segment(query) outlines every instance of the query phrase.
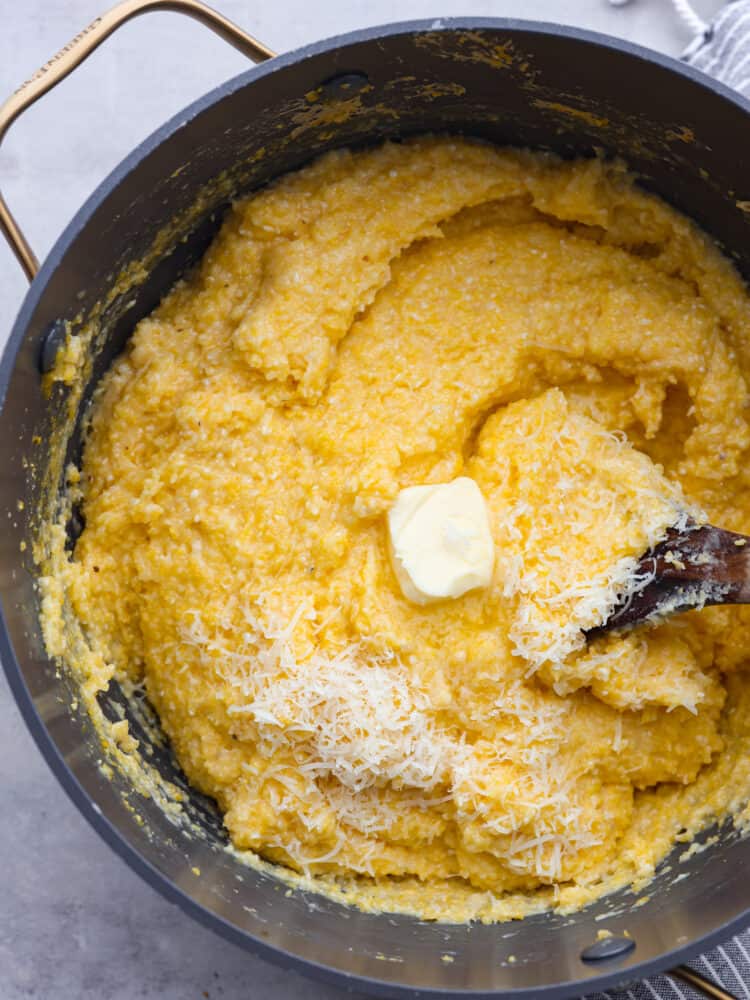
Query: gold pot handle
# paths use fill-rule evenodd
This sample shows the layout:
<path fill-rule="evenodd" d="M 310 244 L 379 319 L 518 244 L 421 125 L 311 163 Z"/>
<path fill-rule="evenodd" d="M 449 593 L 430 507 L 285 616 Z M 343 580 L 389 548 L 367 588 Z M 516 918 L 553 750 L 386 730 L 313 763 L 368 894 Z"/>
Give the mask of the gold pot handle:
<path fill-rule="evenodd" d="M 151 11 L 166 10 L 184 14 L 203 24 L 256 63 L 272 58 L 276 54 L 229 20 L 199 0 L 125 0 L 96 19 L 76 36 L 45 64 L 0 107 L 0 145 L 11 124 L 29 107 L 66 77 L 118 28 L 132 18 Z M 16 256 L 29 280 L 33 279 L 40 266 L 37 259 L 0 193 L 0 230 Z"/>
<path fill-rule="evenodd" d="M 697 990 L 713 1000 L 738 1000 L 735 996 L 728 992 L 706 977 L 696 972 L 685 964 L 669 970 L 666 974 L 681 981 Z"/>

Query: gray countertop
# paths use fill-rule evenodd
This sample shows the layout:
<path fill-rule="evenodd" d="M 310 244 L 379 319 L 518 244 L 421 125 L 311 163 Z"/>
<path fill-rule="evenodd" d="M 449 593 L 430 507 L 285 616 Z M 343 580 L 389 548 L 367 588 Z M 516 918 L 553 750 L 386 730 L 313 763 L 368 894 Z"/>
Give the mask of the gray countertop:
<path fill-rule="evenodd" d="M 215 937 L 158 896 L 122 863 L 86 824 L 52 777 L 28 734 L 0 676 L 0 784 L 4 806 L 0 814 L 0 856 L 3 860 L 3 884 L 0 899 L 0 997 L 4 1000 L 35 998 L 118 1000 L 247 1000 L 296 998 L 303 990 L 307 999 L 344 997 L 343 991 L 311 983 L 268 964 Z M 0 185 L 38 255 L 43 257 L 80 203 L 133 146 L 186 103 L 246 67 L 243 58 L 197 25 L 169 13 L 151 14 L 129 25 L 94 54 L 90 61 L 14 126 L 0 154 Z M 573 23 L 621 36 L 670 53 L 679 53 L 689 38 L 667 0 L 636 0 L 617 8 L 602 0 L 381 0 L 276 0 L 272 3 L 213 0 L 216 7 L 278 52 L 354 28 L 401 19 L 462 14 L 512 16 Z M 113 0 L 0 0 L 0 100 L 6 96 Z M 25 281 L 9 249 L 0 244 L 0 347 L 4 342 L 25 292 Z M 696 0 L 695 6 L 704 17 L 719 9 L 719 0 Z"/>

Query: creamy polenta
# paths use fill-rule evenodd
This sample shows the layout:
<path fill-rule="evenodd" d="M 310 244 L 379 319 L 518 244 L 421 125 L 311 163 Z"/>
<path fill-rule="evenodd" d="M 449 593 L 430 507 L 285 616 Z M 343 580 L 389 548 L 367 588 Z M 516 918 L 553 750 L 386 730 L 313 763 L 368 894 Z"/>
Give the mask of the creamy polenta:
<path fill-rule="evenodd" d="M 86 527 L 61 575 L 68 598 L 94 652 L 89 681 L 103 689 L 112 676 L 141 679 L 192 785 L 217 800 L 233 845 L 321 879 L 351 879 L 352 899 L 451 918 L 508 916 L 548 905 L 574 907 L 617 885 L 644 882 L 678 837 L 688 839 L 712 818 L 741 810 L 750 794 L 750 700 L 742 671 L 748 658 L 747 610 L 718 607 L 587 643 L 582 632 L 600 622 L 633 580 L 636 559 L 686 513 L 734 530 L 750 532 L 749 424 L 750 300 L 735 271 L 693 223 L 637 187 L 622 166 L 598 160 L 572 162 L 458 139 L 426 138 L 360 152 L 337 151 L 236 204 L 199 267 L 142 323 L 98 390 L 79 478 Z M 491 583 L 455 598 L 419 606 L 403 596 L 389 556 L 387 518 L 400 489 L 470 477 L 486 501 L 495 552 Z"/>

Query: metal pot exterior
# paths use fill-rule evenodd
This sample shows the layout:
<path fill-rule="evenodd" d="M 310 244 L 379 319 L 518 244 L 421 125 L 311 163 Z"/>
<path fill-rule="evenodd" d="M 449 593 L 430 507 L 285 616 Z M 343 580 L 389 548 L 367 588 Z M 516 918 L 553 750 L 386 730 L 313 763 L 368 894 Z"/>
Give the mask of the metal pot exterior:
<path fill-rule="evenodd" d="M 0 457 L 0 515 L 7 526 L 0 539 L 0 655 L 19 706 L 48 763 L 87 819 L 129 864 L 167 897 L 226 937 L 283 964 L 384 996 L 502 995 L 564 997 L 614 986 L 671 966 L 750 923 L 750 845 L 727 826 L 715 845 L 683 862 L 677 849 L 636 908 L 634 895 L 623 891 L 571 916 L 544 914 L 506 925 L 438 925 L 399 915 L 368 914 L 301 892 L 242 864 L 228 850 L 219 815 L 212 803 L 191 792 L 191 813 L 204 835 L 191 838 L 173 826 L 152 800 L 137 800 L 142 826 L 123 800 L 127 779 L 100 774 L 98 740 L 87 718 L 73 708 L 75 690 L 46 655 L 40 631 L 30 543 L 49 456 L 50 428 L 65 404 L 65 388 L 43 394 L 39 360 L 45 338 L 65 321 L 79 327 L 103 300 L 98 351 L 86 398 L 135 325 L 206 247 L 229 200 L 331 149 L 424 132 L 459 132 L 500 143 L 554 150 L 564 156 L 590 155 L 599 148 L 625 159 L 644 184 L 698 221 L 750 275 L 750 178 L 741 145 L 750 124 L 750 105 L 720 86 L 666 58 L 582 31 L 503 20 L 451 19 L 381 27 L 323 42 L 252 69 L 189 107 L 133 152 L 82 207 L 41 267 L 22 306 L 0 366 Z M 636 948 L 613 958 L 587 963 L 580 956 L 602 928 L 631 934 Z M 190 792 L 168 749 L 153 746 L 155 767 Z M 129 264 L 144 260 L 149 265 L 117 296 L 110 292 Z M 74 433 L 68 453 L 75 458 L 81 443 Z"/>

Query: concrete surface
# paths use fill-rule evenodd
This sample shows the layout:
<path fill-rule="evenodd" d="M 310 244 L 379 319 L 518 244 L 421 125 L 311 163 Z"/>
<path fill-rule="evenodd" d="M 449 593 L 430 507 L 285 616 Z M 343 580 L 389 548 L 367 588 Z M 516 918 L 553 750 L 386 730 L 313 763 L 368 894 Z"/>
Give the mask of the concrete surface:
<path fill-rule="evenodd" d="M 166 903 L 124 866 L 87 826 L 52 778 L 24 727 L 4 682 L 0 677 L 0 855 L 3 875 L 0 896 L 0 999 L 115 1000 L 284 1000 L 304 994 L 307 1000 L 342 997 L 344 993 L 279 970 L 223 942 Z M 140 140 L 189 101 L 245 67 L 244 59 L 201 27 L 171 14 L 157 13 L 126 26 L 69 79 L 14 126 L 0 154 L 0 185 L 39 256 L 43 257 L 72 214 L 97 183 Z M 408 18 L 463 14 L 512 16 L 572 23 L 617 35 L 676 55 L 690 39 L 667 0 L 635 0 L 618 8 L 603 0 L 309 0 L 254 1 L 212 0 L 217 7 L 278 52 L 357 27 Z M 0 0 L 0 99 L 7 96 L 112 0 Z M 0 244 L 0 346 L 4 342 L 25 291 L 25 281 L 10 251 Z M 718 9 L 720 0 L 697 0 L 695 6 L 705 18 Z"/>

